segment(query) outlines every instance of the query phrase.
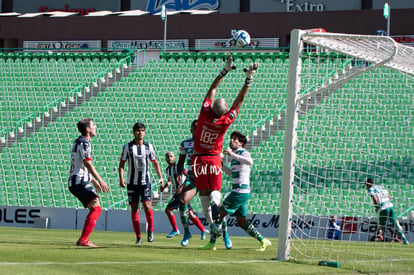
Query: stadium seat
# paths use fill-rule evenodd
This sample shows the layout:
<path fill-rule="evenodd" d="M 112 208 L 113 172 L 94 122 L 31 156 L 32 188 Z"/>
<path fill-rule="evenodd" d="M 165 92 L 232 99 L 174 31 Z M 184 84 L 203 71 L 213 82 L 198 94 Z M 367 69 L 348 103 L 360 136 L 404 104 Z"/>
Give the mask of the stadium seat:
<path fill-rule="evenodd" d="M 178 142 L 190 135 L 188 129 L 191 121 L 197 117 L 202 99 L 213 78 L 221 68 L 226 53 L 201 53 L 189 52 L 172 54 L 162 51 L 159 62 L 149 62 L 86 103 L 26 138 L 19 144 L 1 152 L 0 167 L 6 167 L 0 175 L 0 186 L 8 192 L 0 201 L 8 205 L 14 204 L 13 196 L 17 196 L 19 203 L 35 206 L 70 207 L 81 207 L 68 191 L 66 185 L 68 156 L 71 143 L 78 135 L 74 125 L 81 117 L 92 116 L 98 126 L 98 134 L 92 142 L 97 169 L 110 184 L 117 185 L 117 175 L 114 171 L 118 164 L 118 155 L 124 143 L 132 139 L 131 126 L 137 121 L 143 121 L 148 125 L 147 137 L 155 146 L 162 167 L 166 167 L 161 157 L 166 150 L 173 150 L 177 153 Z M 391 163 L 381 170 L 369 163 L 360 164 L 358 168 L 352 164 L 355 156 L 347 154 L 344 150 L 335 150 L 330 147 L 329 140 L 321 140 L 322 148 L 306 148 L 310 159 L 320 166 L 307 167 L 306 173 L 296 172 L 296 184 L 322 196 L 324 201 L 316 201 L 311 194 L 302 198 L 305 202 L 301 203 L 304 213 L 316 213 L 329 216 L 325 206 L 338 209 L 338 213 L 349 214 L 352 209 L 366 203 L 366 195 L 355 182 L 369 174 L 388 173 L 391 182 L 396 184 L 392 189 L 409 195 L 406 201 L 399 201 L 399 208 L 413 203 L 412 188 L 407 175 L 414 173 L 414 161 L 409 156 L 398 165 Z M 84 79 L 92 80 L 97 73 L 108 67 L 117 56 L 80 54 L 63 57 L 59 54 L 53 57 L 54 62 L 48 62 L 52 57 L 43 55 L 21 58 L 14 56 L 0 58 L 0 64 L 15 71 L 26 70 L 32 79 L 40 79 L 43 74 L 47 78 L 36 81 L 25 80 L 21 85 L 13 86 L 17 77 L 7 70 L 0 72 L 0 84 L 11 88 L 7 96 L 14 103 L 13 94 L 27 92 L 25 96 L 28 100 L 16 99 L 16 103 L 1 108 L 2 125 L 13 125 L 18 118 L 13 111 L 18 109 L 18 114 L 37 111 L 38 104 L 64 95 L 65 88 L 71 87 Z M 244 103 L 236 123 L 230 127 L 224 139 L 226 143 L 232 130 L 241 130 L 251 136 L 255 125 L 265 118 L 279 115 L 278 111 L 286 102 L 288 54 L 283 52 L 234 53 L 235 61 L 239 67 L 247 66 L 249 62 L 261 59 L 263 63 L 255 78 L 249 97 Z M 255 162 L 252 170 L 251 181 L 253 193 L 248 209 L 253 213 L 264 213 L 273 214 L 279 212 L 284 135 L 281 131 L 251 150 Z M 233 72 L 222 82 L 219 92 L 228 102 L 232 101 L 242 85 L 239 74 Z M 125 190 L 111 187 L 111 193 L 102 197 L 102 203 L 106 207 L 125 198 Z M 308 71 L 316 75 L 339 68 L 344 64 L 341 60 L 337 62 L 334 56 L 327 56 L 332 62 L 326 62 L 319 71 Z M 405 155 L 401 148 L 385 143 L 383 148 L 371 151 L 380 159 L 389 153 L 391 149 Z M 337 127 L 349 128 L 354 126 L 346 123 L 332 127 L 321 124 L 314 130 L 334 136 Z M 323 116 L 335 117 L 340 114 L 335 110 L 325 113 L 314 108 L 308 118 L 319 122 Z M 17 185 L 4 186 L 1 182 L 8 177 L 26 182 L 31 186 L 19 189 Z M 346 204 L 331 203 L 334 193 L 340 193 L 347 198 L 353 196 L 353 200 Z M 346 172 L 338 170 L 334 161 L 336 154 L 342 154 L 345 161 L 341 167 L 353 167 Z M 21 165 L 28 173 L 16 175 L 7 172 L 7 165 Z M 382 122 L 374 117 L 366 117 L 375 129 L 387 131 L 378 125 Z M 395 100 L 411 100 L 402 92 L 395 91 Z M 345 142 L 342 147 L 360 150 L 356 142 Z M 223 183 L 223 191 L 230 191 L 231 182 L 227 177 Z M 363 104 L 376 105 L 375 98 L 366 97 Z M 409 144 L 412 138 L 396 134 L 395 139 L 399 138 Z M 53 156 L 35 154 L 46 147 Z M 337 101 L 334 97 L 326 100 L 327 105 L 335 106 Z M 19 159 L 19 153 L 30 152 L 29 158 Z M 197 199 L 193 206 L 198 211 L 202 210 Z M 126 209 L 126 203 L 121 203 L 114 208 Z M 165 207 L 165 202 L 155 207 L 162 211 Z M 366 138 L 362 132 L 357 138 L 362 141 Z M 347 83 L 358 87 L 366 89 L 366 85 L 359 86 L 355 83 Z M 410 124 L 403 130 L 410 134 Z M 314 142 L 305 138 L 305 145 Z M 21 195 L 30 190 L 28 198 Z M 318 85 L 312 79 L 308 85 Z M 56 141 L 59 146 L 48 146 Z M 358 102 L 350 108 L 359 108 Z M 31 174 L 31 170 L 44 171 Z M 355 97 L 355 93 L 350 93 L 349 98 Z M 394 118 L 399 119 L 396 112 Z M 324 159 L 318 159 L 321 154 Z"/>

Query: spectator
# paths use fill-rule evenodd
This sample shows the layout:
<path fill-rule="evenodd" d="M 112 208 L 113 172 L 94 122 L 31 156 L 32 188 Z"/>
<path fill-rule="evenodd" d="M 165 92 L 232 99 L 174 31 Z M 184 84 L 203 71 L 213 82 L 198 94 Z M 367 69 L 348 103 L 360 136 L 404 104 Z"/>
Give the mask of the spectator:
<path fill-rule="evenodd" d="M 341 230 L 340 226 L 338 225 L 337 218 L 335 215 L 331 215 L 328 222 L 328 228 L 326 238 L 329 239 L 333 240 L 337 240 L 340 238 L 340 234 Z"/>

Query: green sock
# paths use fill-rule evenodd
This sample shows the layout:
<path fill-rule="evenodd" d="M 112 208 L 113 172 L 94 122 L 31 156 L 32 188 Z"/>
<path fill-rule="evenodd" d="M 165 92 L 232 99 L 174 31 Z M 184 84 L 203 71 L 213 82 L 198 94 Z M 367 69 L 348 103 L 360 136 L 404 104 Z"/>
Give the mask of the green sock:
<path fill-rule="evenodd" d="M 216 236 L 214 234 L 210 234 L 210 243 L 211 243 L 215 244 L 216 242 Z"/>
<path fill-rule="evenodd" d="M 228 237 L 227 225 L 226 220 L 223 220 L 222 223 L 222 227 L 223 237 Z"/>
<path fill-rule="evenodd" d="M 244 227 L 245 232 L 259 241 L 262 241 L 264 238 L 250 222 L 246 227 L 245 229 Z"/>
<path fill-rule="evenodd" d="M 179 207 L 181 221 L 185 232 L 189 233 L 189 228 L 188 219 L 189 213 L 188 207 L 189 206 L 180 204 Z"/>

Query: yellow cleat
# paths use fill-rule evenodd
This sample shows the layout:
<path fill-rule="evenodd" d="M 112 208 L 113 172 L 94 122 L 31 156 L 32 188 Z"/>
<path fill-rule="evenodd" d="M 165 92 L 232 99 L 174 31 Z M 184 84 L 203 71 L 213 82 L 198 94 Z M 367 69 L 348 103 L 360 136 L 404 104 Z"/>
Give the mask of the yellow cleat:
<path fill-rule="evenodd" d="M 215 243 L 210 243 L 210 242 L 205 245 L 198 248 L 200 250 L 216 250 L 216 248 Z"/>
<path fill-rule="evenodd" d="M 270 248 L 272 244 L 270 240 L 266 239 L 264 239 L 261 241 L 261 245 L 260 248 L 255 251 L 259 251 L 263 252 L 264 251 L 268 248 Z"/>

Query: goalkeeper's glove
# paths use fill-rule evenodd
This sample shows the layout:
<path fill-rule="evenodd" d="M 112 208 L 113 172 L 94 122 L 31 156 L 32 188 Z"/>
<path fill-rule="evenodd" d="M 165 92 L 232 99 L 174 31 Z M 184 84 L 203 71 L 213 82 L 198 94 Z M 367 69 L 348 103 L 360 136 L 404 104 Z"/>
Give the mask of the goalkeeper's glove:
<path fill-rule="evenodd" d="M 251 82 L 256 71 L 259 65 L 257 62 L 250 64 L 248 69 L 246 68 L 243 69 L 243 72 L 244 70 L 246 76 L 245 83 L 246 86 L 250 86 Z"/>
<path fill-rule="evenodd" d="M 221 75 L 223 77 L 229 72 L 232 70 L 236 69 L 236 65 L 235 67 L 232 63 L 233 61 L 233 57 L 229 54 L 228 53 L 227 58 L 224 68 L 220 71 L 219 75 Z"/>

